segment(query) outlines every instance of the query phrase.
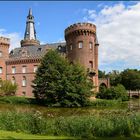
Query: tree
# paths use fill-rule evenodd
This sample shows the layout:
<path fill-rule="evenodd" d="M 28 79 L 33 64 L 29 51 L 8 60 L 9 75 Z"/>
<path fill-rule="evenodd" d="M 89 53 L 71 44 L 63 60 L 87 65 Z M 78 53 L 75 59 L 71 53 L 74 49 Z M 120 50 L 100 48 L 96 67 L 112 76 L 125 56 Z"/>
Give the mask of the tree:
<path fill-rule="evenodd" d="M 33 88 L 34 88 L 33 92 L 37 100 L 49 106 L 66 106 L 70 107 L 75 106 L 85 106 L 89 100 L 90 94 L 91 96 L 92 83 L 87 79 L 87 75 L 84 69 L 84 68 L 77 64 L 75 64 L 71 65 L 67 60 L 59 55 L 56 51 L 50 50 L 43 58 L 39 67 L 36 74 L 35 79 L 33 82 Z"/>
<path fill-rule="evenodd" d="M 115 70 L 113 70 L 113 71 L 108 73 L 107 75 L 110 79 L 110 82 L 111 86 L 116 86 L 121 83 L 121 76 L 119 71 Z"/>
<path fill-rule="evenodd" d="M 101 78 L 106 78 L 106 76 L 105 71 L 98 70 L 98 77 Z"/>
<path fill-rule="evenodd" d="M 111 88 L 105 89 L 105 88 L 100 91 L 97 95 L 97 98 L 106 99 L 120 99 L 124 101 L 124 100 L 128 100 L 128 95 L 126 90 L 124 86 L 120 84 L 116 85 L 118 86 L 112 86 Z"/>
<path fill-rule="evenodd" d="M 18 84 L 13 84 L 11 81 L 7 80 L 0 80 L 0 94 L 1 96 L 10 95 L 14 95 L 16 91 L 18 86 L 16 85 Z"/>
<path fill-rule="evenodd" d="M 121 74 L 122 79 L 121 82 L 125 87 L 127 90 L 140 90 L 140 71 L 133 69 L 128 69 L 124 70 Z"/>

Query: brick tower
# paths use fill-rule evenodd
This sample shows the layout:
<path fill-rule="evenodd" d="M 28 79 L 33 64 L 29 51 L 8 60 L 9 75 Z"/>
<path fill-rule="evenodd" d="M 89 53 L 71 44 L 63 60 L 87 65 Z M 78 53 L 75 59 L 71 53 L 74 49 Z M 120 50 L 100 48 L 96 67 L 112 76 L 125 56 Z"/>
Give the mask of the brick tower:
<path fill-rule="evenodd" d="M 0 79 L 5 80 L 6 78 L 6 60 L 8 60 L 9 56 L 9 49 L 10 43 L 10 39 L 4 37 L 0 37 Z"/>
<path fill-rule="evenodd" d="M 34 25 L 34 16 L 32 15 L 32 11 L 33 10 L 29 9 L 29 13 L 27 17 L 26 26 L 26 28 L 24 36 L 24 40 L 21 40 L 21 47 L 32 46 L 39 46 L 40 44 L 40 43 L 36 38 L 36 33 Z"/>
<path fill-rule="evenodd" d="M 65 38 L 66 42 L 67 58 L 68 58 L 70 62 L 75 63 L 73 62 L 77 62 L 79 63 L 85 67 L 89 74 L 89 76 L 93 82 L 95 87 L 95 91 L 97 91 L 99 90 L 98 83 L 98 46 L 99 46 L 96 33 L 96 27 L 94 24 L 88 23 L 76 23 L 78 24 L 74 24 L 65 29 Z"/>

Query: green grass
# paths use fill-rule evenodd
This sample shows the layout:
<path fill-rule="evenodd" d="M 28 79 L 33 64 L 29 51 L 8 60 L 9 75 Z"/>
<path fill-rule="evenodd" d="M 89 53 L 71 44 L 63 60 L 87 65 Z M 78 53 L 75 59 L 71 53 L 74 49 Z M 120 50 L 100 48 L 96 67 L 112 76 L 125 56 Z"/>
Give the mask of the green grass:
<path fill-rule="evenodd" d="M 21 133 L 10 131 L 6 131 L 0 130 L 0 139 L 66 139 L 66 140 L 70 139 L 74 139 L 76 140 L 80 138 L 69 137 L 61 136 L 51 136 L 35 135 L 22 133 L 20 132 Z M 139 140 L 140 138 L 140 136 L 136 136 L 138 137 L 100 137 L 102 138 L 96 137 L 92 138 L 92 140 L 113 140 L 111 139 L 116 140 Z"/>
<path fill-rule="evenodd" d="M 20 133 L 8 131 L 2 131 L 1 129 L 0 134 L 0 139 L 75 139 L 71 137 L 57 136 L 46 136 L 36 135 L 21 133 L 20 131 Z"/>

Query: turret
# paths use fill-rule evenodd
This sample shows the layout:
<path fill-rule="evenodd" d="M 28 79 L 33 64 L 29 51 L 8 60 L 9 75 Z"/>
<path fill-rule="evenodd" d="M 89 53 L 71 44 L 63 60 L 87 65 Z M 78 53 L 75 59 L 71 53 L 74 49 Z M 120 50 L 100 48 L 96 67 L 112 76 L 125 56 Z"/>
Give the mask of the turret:
<path fill-rule="evenodd" d="M 6 61 L 9 57 L 9 53 L 10 39 L 9 38 L 1 37 L 0 38 L 0 79 L 5 80 L 6 78 Z"/>
<path fill-rule="evenodd" d="M 33 10 L 29 9 L 29 15 L 28 13 L 26 24 L 26 28 L 24 36 L 24 40 L 21 41 L 21 47 L 30 46 L 39 46 L 40 44 L 40 43 L 36 38 L 36 33 L 34 23 L 34 16 L 32 15 L 32 11 Z"/>
<path fill-rule="evenodd" d="M 70 26 L 66 29 L 65 30 L 66 48 L 67 52 L 67 57 L 71 63 L 73 63 L 77 62 L 84 66 L 86 70 L 89 74 L 89 76 L 93 82 L 96 87 L 96 91 L 98 91 L 98 46 L 99 46 L 97 37 L 96 32 L 96 27 L 94 24 L 88 23 L 78 23 Z"/>

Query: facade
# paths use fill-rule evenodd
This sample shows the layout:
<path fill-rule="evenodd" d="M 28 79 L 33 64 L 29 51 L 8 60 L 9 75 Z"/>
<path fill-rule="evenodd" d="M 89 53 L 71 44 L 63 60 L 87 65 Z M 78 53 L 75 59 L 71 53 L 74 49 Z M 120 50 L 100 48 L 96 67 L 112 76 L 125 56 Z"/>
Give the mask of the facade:
<path fill-rule="evenodd" d="M 85 67 L 85 69 L 89 72 L 89 76 L 90 78 L 93 82 L 95 87 L 96 87 L 96 91 L 98 91 L 99 84 L 98 77 L 98 47 L 99 45 L 97 39 L 96 30 L 96 26 L 90 23 L 79 23 L 72 25 L 65 30 L 65 38 L 66 42 L 62 43 L 57 43 L 40 45 L 40 43 L 37 39 L 36 37 L 36 33 L 34 23 L 34 17 L 32 14 L 31 8 L 27 17 L 26 26 L 24 37 L 24 38 L 21 42 L 21 47 L 17 48 L 16 48 L 9 53 L 10 41 L 8 38 L 0 37 L 0 78 L 4 80 L 6 79 L 18 84 L 18 89 L 16 93 L 17 96 L 24 96 L 33 97 L 32 88 L 31 86 L 34 79 L 37 68 L 39 66 L 41 58 L 51 49 L 55 49 L 64 56 L 72 63 L 78 62 Z"/>

